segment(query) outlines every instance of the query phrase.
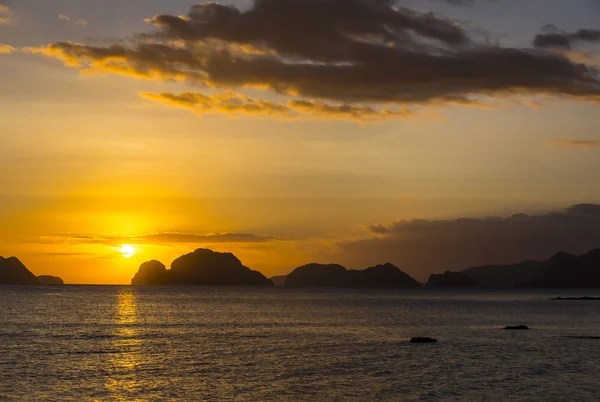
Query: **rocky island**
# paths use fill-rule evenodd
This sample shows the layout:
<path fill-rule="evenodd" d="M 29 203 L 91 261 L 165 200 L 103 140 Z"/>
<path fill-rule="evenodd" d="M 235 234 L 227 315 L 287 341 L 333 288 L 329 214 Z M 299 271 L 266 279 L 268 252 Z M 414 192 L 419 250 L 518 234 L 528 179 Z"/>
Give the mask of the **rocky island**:
<path fill-rule="evenodd" d="M 230 253 L 221 253 L 206 249 L 198 249 L 193 252 L 180 257 L 171 263 L 171 269 L 167 269 L 160 261 L 150 261 L 142 264 L 131 283 L 135 286 L 164 285 L 218 286 L 274 286 L 272 281 L 268 279 L 261 273 L 250 269 L 242 264 L 240 260 Z"/>
<path fill-rule="evenodd" d="M 18 258 L 14 257 L 7 258 L 0 257 L 0 285 L 60 285 L 64 284 L 61 278 L 56 277 L 44 276 L 37 277 L 30 271 L 26 267 Z"/>
<path fill-rule="evenodd" d="M 296 268 L 293 272 L 288 275 L 285 281 L 285 287 L 319 287 L 342 288 L 421 288 L 420 284 L 410 276 L 391 264 L 378 265 L 364 270 L 348 270 L 341 265 L 333 264 L 326 265 L 313 263 Z"/>

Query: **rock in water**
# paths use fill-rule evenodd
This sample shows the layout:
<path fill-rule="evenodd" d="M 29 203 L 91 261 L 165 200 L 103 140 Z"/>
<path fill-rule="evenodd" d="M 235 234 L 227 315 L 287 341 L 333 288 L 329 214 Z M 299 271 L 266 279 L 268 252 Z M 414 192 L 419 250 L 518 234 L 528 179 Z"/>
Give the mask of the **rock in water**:
<path fill-rule="evenodd" d="M 516 326 L 506 326 L 505 329 L 508 330 L 529 330 L 530 328 L 528 326 L 524 325 L 520 325 Z"/>
<path fill-rule="evenodd" d="M 428 337 L 413 337 L 410 341 L 410 343 L 436 343 L 437 341 L 436 339 Z"/>

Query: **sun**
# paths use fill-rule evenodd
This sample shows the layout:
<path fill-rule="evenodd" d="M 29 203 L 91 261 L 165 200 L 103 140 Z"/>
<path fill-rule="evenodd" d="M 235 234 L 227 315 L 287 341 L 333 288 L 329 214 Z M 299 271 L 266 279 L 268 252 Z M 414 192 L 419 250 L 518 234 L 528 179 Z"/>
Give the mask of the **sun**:
<path fill-rule="evenodd" d="M 120 250 L 120 252 L 124 258 L 132 258 L 135 253 L 135 249 L 130 245 L 123 245 Z"/>

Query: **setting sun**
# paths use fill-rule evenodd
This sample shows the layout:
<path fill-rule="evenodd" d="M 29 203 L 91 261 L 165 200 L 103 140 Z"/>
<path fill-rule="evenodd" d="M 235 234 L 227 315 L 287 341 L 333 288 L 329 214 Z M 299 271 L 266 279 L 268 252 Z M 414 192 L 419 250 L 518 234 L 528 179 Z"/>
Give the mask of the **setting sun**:
<path fill-rule="evenodd" d="M 120 250 L 120 252 L 124 258 L 132 258 L 135 253 L 135 249 L 130 245 L 123 245 Z"/>

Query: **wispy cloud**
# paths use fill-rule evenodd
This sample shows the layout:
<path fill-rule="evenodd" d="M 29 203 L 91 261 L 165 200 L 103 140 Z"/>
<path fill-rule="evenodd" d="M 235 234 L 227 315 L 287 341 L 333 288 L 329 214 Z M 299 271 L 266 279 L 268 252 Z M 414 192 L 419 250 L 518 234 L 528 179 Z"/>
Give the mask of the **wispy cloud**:
<path fill-rule="evenodd" d="M 590 140 L 570 139 L 555 139 L 550 141 L 553 143 L 564 146 L 573 147 L 582 147 L 593 148 L 600 147 L 600 140 Z"/>
<path fill-rule="evenodd" d="M 141 97 L 173 106 L 185 108 L 192 110 L 199 114 L 216 113 L 230 115 L 241 114 L 261 116 L 275 116 L 287 119 L 333 119 L 354 120 L 360 122 L 366 122 L 387 119 L 413 117 L 414 112 L 406 108 L 387 108 L 377 109 L 367 106 L 344 104 L 329 104 L 321 101 L 305 100 L 292 100 L 285 102 L 275 102 L 256 99 L 231 91 L 213 95 L 206 95 L 196 92 L 185 92 L 178 94 L 168 92 L 158 93 L 140 93 Z"/>
<path fill-rule="evenodd" d="M 6 5 L 0 4 L 0 24 L 7 24 L 11 22 L 11 18 L 10 20 L 11 14 L 12 14 L 10 9 Z"/>
<path fill-rule="evenodd" d="M 110 245 L 129 244 L 211 244 L 234 243 L 263 243 L 280 240 L 274 237 L 251 234 L 239 233 L 221 233 L 199 234 L 172 232 L 165 232 L 130 236 L 91 235 L 73 234 L 61 234 L 44 237 L 38 240 L 39 243 L 48 244 L 106 244 Z"/>
<path fill-rule="evenodd" d="M 62 14 L 58 14 L 58 19 L 65 21 L 73 25 L 79 26 L 81 27 L 85 27 L 90 23 L 86 20 L 82 19 L 74 20 L 70 18 L 70 17 L 66 15 L 61 13 Z"/>
<path fill-rule="evenodd" d="M 0 44 L 0 54 L 5 53 L 3 54 L 15 52 L 16 50 L 15 48 L 9 45 L 4 44 Z"/>

